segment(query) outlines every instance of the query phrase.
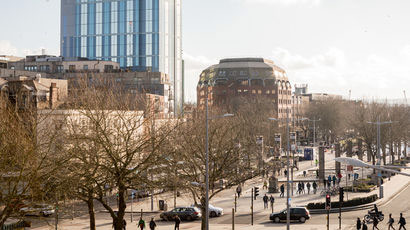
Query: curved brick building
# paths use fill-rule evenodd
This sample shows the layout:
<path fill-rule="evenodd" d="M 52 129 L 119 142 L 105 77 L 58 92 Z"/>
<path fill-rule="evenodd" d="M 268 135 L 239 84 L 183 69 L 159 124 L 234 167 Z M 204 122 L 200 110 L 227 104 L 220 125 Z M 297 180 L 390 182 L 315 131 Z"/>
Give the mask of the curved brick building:
<path fill-rule="evenodd" d="M 286 118 L 286 112 L 287 108 L 291 117 L 292 98 L 291 85 L 284 70 L 273 62 L 273 61 L 261 58 L 231 58 L 220 60 L 220 63 L 209 67 L 201 73 L 197 88 L 197 102 L 199 107 L 204 106 L 206 95 L 206 84 L 208 81 L 208 93 L 209 105 L 221 105 L 228 104 L 234 99 L 240 99 L 245 100 L 246 98 L 259 97 L 265 97 L 272 100 L 274 106 L 277 113 L 277 118 Z"/>

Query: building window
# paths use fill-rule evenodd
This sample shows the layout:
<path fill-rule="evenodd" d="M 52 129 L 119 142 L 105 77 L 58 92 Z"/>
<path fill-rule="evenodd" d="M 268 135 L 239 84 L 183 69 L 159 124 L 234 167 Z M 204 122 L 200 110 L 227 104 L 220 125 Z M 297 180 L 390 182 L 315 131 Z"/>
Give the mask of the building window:
<path fill-rule="evenodd" d="M 89 70 L 88 65 L 83 65 L 83 69 L 86 70 L 88 70 L 88 68 Z"/>
<path fill-rule="evenodd" d="M 236 75 L 236 71 L 231 71 L 229 74 L 229 76 L 235 76 Z"/>
<path fill-rule="evenodd" d="M 266 94 L 270 94 L 270 90 L 268 90 L 267 89 Z"/>
<path fill-rule="evenodd" d="M 240 76 L 246 76 L 247 75 L 247 71 L 240 71 Z"/>
<path fill-rule="evenodd" d="M 40 65 L 40 72 L 49 72 L 49 69 L 50 71 L 49 65 Z"/>
<path fill-rule="evenodd" d="M 64 70 L 64 66 L 62 65 L 58 65 L 57 64 L 56 69 L 58 73 L 62 73 Z"/>
<path fill-rule="evenodd" d="M 252 90 L 252 94 L 256 94 L 256 90 Z"/>
<path fill-rule="evenodd" d="M 69 71 L 75 71 L 76 68 L 75 65 L 69 65 Z"/>
<path fill-rule="evenodd" d="M 258 94 L 262 94 L 262 90 L 258 90 Z"/>
<path fill-rule="evenodd" d="M 221 76 L 226 76 L 226 71 L 222 70 L 220 71 L 219 71 L 218 75 Z"/>

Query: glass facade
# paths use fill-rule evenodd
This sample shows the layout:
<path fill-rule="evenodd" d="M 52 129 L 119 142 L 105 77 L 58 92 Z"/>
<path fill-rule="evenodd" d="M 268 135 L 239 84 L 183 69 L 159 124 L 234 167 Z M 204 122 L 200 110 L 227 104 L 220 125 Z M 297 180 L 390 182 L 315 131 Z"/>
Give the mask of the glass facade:
<path fill-rule="evenodd" d="M 61 0 L 61 55 L 67 59 L 81 57 L 93 60 L 104 60 L 118 62 L 121 68 L 126 68 L 136 71 L 145 71 L 162 72 L 169 75 L 172 83 L 171 100 L 174 100 L 174 112 L 179 113 L 182 108 L 183 99 L 182 94 L 182 53 L 181 30 L 181 0 Z"/>

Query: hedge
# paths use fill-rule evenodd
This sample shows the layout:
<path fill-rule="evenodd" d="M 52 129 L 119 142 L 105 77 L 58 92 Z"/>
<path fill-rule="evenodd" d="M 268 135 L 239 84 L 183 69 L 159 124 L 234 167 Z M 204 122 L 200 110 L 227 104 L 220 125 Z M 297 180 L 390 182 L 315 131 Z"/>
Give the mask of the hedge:
<path fill-rule="evenodd" d="M 342 207 L 348 207 L 357 206 L 365 204 L 371 203 L 377 200 L 378 198 L 376 194 L 366 197 L 355 198 L 344 202 L 343 203 Z M 319 209 L 325 209 L 325 204 L 324 202 L 321 202 L 317 203 L 310 203 L 306 206 L 308 210 Z M 339 208 L 339 203 L 338 201 L 336 202 L 331 202 L 331 207 L 334 208 Z"/>

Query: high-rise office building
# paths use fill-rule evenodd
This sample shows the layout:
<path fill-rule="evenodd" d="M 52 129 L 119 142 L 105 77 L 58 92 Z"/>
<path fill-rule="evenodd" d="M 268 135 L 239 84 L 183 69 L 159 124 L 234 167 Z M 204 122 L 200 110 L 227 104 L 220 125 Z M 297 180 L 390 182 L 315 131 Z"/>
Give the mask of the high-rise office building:
<path fill-rule="evenodd" d="M 161 72 L 169 74 L 172 86 L 170 99 L 174 99 L 174 110 L 177 114 L 181 111 L 183 102 L 182 58 L 181 23 L 181 0 L 61 0 L 61 55 L 67 59 L 81 57 L 93 60 L 102 60 L 119 62 L 121 68 L 126 68 L 135 71 L 144 71 Z"/>

